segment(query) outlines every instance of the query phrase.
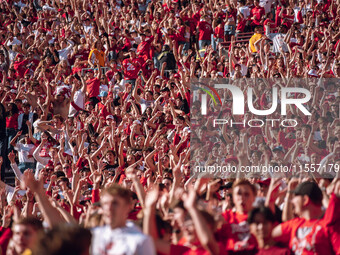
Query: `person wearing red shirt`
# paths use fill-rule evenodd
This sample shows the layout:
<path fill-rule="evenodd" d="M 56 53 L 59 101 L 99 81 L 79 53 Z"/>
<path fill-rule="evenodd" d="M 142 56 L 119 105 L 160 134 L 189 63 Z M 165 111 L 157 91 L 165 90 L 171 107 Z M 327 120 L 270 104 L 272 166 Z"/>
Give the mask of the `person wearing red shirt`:
<path fill-rule="evenodd" d="M 137 48 L 137 52 L 139 55 L 143 60 L 144 61 L 146 61 L 151 58 L 150 54 L 150 50 L 151 44 L 154 38 L 152 37 L 154 36 L 149 37 L 145 37 L 147 36 L 143 33 L 139 35 L 141 36 L 141 42 L 138 46 Z"/>
<path fill-rule="evenodd" d="M 165 240 L 161 239 L 158 234 L 155 215 L 156 209 L 156 205 L 159 195 L 159 189 L 154 189 L 148 192 L 146 199 L 144 217 L 143 219 L 144 233 L 149 234 L 153 237 L 155 246 L 158 253 L 162 254 L 177 255 L 206 255 L 211 254 L 215 255 L 224 254 L 223 248 L 216 240 L 213 234 L 213 230 L 215 222 L 212 216 L 206 212 L 198 209 L 196 204 L 197 198 L 196 192 L 192 187 L 188 193 L 184 193 L 182 196 L 183 205 L 186 210 L 187 216 L 182 227 L 185 241 L 184 243 L 174 245 Z M 180 167 L 179 163 L 176 168 Z"/>
<path fill-rule="evenodd" d="M 252 30 L 257 26 L 262 25 L 265 18 L 265 9 L 259 5 L 259 0 L 255 0 L 254 3 L 255 7 L 251 10 L 251 19 L 252 21 L 250 25 L 252 29 Z"/>
<path fill-rule="evenodd" d="M 289 248 L 280 247 L 276 244 L 271 235 L 272 231 L 275 226 L 276 219 L 271 209 L 267 207 L 262 206 L 253 209 L 248 216 L 248 223 L 250 226 L 250 230 L 252 234 L 256 237 L 258 245 L 258 251 L 255 255 L 273 255 L 271 254 L 280 255 L 291 255 L 292 253 Z"/>
<path fill-rule="evenodd" d="M 138 73 L 141 67 L 141 65 L 138 59 L 137 57 L 136 59 L 136 53 L 134 48 L 129 49 L 129 53 L 130 57 L 123 60 L 125 61 L 122 62 L 122 66 L 124 74 L 124 83 L 131 83 L 133 87 L 132 86 L 132 91 L 135 85 L 136 80 L 138 77 Z"/>
<path fill-rule="evenodd" d="M 13 103 L 9 103 L 8 106 L 8 110 L 5 115 L 6 115 L 6 135 L 8 138 L 8 147 L 9 153 L 11 151 L 13 147 L 10 143 L 17 131 L 18 127 L 18 118 L 19 114 L 18 113 L 18 109 L 17 105 Z"/>
<path fill-rule="evenodd" d="M 247 180 L 243 180 L 241 179 L 233 183 L 232 194 L 233 202 L 234 202 L 236 210 L 227 210 L 222 214 L 226 222 L 222 227 L 217 233 L 217 240 L 223 243 L 226 250 L 234 254 L 255 254 L 257 247 L 257 242 L 254 236 L 251 235 L 248 223 L 247 224 L 248 213 L 252 210 L 253 204 L 255 200 L 256 194 L 256 188 Z"/>
<path fill-rule="evenodd" d="M 26 65 L 28 64 L 28 60 L 27 59 L 23 60 L 23 55 L 19 54 L 16 57 L 17 61 L 14 62 L 13 66 L 16 71 L 17 76 L 20 76 L 18 77 L 23 78 L 24 76 L 24 74 L 26 70 Z"/>
<path fill-rule="evenodd" d="M 214 35 L 212 37 L 212 43 L 214 51 L 216 51 L 217 47 L 218 44 L 222 42 L 223 42 L 224 38 L 224 24 L 223 24 L 220 16 L 219 16 L 214 20 L 213 24 L 214 28 Z"/>
<path fill-rule="evenodd" d="M 296 179 L 292 179 L 288 185 L 288 189 L 284 205 L 287 210 L 283 210 L 284 214 L 282 218 L 288 220 L 274 228 L 272 235 L 276 241 L 289 245 L 290 249 L 297 255 L 328 254 L 334 254 L 328 230 L 321 218 L 322 214 L 322 203 L 323 195 L 321 190 L 315 182 L 306 181 L 301 183 L 293 190 L 293 186 L 298 182 Z M 298 218 L 292 218 L 293 214 L 297 214 Z"/>
<path fill-rule="evenodd" d="M 199 21 L 197 26 L 198 30 L 199 38 L 199 48 L 200 50 L 204 48 L 206 46 L 211 44 L 211 36 L 213 32 L 212 26 L 211 25 L 209 21 L 211 19 L 207 16 L 205 15 L 203 16 L 202 16 L 200 21 Z"/>
<path fill-rule="evenodd" d="M 101 70 L 99 65 L 97 62 L 97 68 L 98 68 L 96 77 L 94 74 L 92 70 L 87 73 L 87 78 L 86 83 L 87 89 L 87 93 L 90 100 L 92 102 L 95 104 L 96 104 L 100 101 L 97 98 L 99 94 L 99 90 L 101 77 Z"/>

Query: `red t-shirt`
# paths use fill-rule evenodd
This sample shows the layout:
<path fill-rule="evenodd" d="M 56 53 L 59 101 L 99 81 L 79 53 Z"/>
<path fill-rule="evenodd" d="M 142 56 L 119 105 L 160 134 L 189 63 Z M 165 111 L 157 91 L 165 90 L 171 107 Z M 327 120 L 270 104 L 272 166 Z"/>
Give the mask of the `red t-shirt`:
<path fill-rule="evenodd" d="M 139 55 L 141 56 L 145 55 L 149 60 L 150 56 L 150 49 L 151 43 L 153 40 L 154 39 L 152 35 L 151 37 L 145 39 L 145 41 L 143 41 L 138 45 L 137 49 L 137 53 L 141 54 Z"/>
<path fill-rule="evenodd" d="M 24 60 L 20 62 L 16 61 L 17 62 L 14 62 L 13 66 L 16 71 L 18 76 L 21 78 L 25 77 L 24 76 L 24 74 L 26 70 L 26 65 L 28 62 L 27 58 L 26 60 Z"/>
<path fill-rule="evenodd" d="M 218 25 L 215 29 L 215 34 L 214 32 L 215 38 L 223 39 L 224 37 L 224 26 L 219 27 Z"/>
<path fill-rule="evenodd" d="M 133 59 L 128 58 L 124 60 L 122 64 L 124 68 L 124 79 L 127 80 L 133 80 L 138 78 L 138 73 L 140 69 L 140 64 L 137 58 Z"/>
<path fill-rule="evenodd" d="M 6 117 L 6 128 L 11 128 L 18 129 L 18 116 L 19 116 L 17 113 L 11 116 Z"/>
<path fill-rule="evenodd" d="M 260 22 L 262 18 L 265 14 L 265 9 L 262 7 L 254 7 L 251 11 L 251 16 L 256 18 L 253 21 L 254 24 L 256 25 L 260 25 Z"/>
<path fill-rule="evenodd" d="M 217 233 L 217 240 L 224 243 L 226 251 L 249 251 L 249 254 L 256 250 L 257 246 L 257 242 L 254 236 L 250 234 L 249 224 L 247 223 L 247 219 L 248 215 L 235 212 L 231 210 L 228 210 L 223 213 L 223 217 L 225 218 L 226 222 L 222 227 Z"/>
<path fill-rule="evenodd" d="M 198 23 L 199 33 L 199 40 L 211 40 L 211 35 L 213 32 L 212 25 L 205 21 L 201 21 Z"/>
<path fill-rule="evenodd" d="M 333 251 L 328 232 L 321 219 L 307 220 L 303 218 L 297 218 L 281 223 L 282 235 L 275 240 L 289 245 L 290 249 L 296 254 L 304 255 L 327 254 L 334 254 Z"/>
<path fill-rule="evenodd" d="M 87 85 L 87 90 L 89 98 L 93 97 L 97 97 L 99 94 L 100 80 L 96 77 L 93 78 L 86 81 Z"/>

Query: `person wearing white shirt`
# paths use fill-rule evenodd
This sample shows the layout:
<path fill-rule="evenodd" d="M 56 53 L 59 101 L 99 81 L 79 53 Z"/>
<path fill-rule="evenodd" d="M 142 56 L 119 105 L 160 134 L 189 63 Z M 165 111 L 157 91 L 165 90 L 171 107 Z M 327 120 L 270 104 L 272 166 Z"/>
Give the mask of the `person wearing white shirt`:
<path fill-rule="evenodd" d="M 100 200 L 102 208 L 102 215 L 105 225 L 103 226 L 92 229 L 92 240 L 91 253 L 92 255 L 113 254 L 138 255 L 156 255 L 155 248 L 153 241 L 150 236 L 143 234 L 134 224 L 127 221 L 128 215 L 132 208 L 132 202 L 131 191 L 118 185 L 112 185 L 102 191 Z"/>
<path fill-rule="evenodd" d="M 280 26 L 278 30 L 278 33 L 269 33 L 270 29 L 269 25 L 266 25 L 266 37 L 272 41 L 273 41 L 273 52 L 275 53 L 279 53 L 281 47 L 284 52 L 288 52 L 288 48 L 286 42 L 285 44 L 285 39 L 286 35 L 287 27 L 283 25 Z"/>
<path fill-rule="evenodd" d="M 59 50 L 58 49 L 59 57 L 60 61 L 65 60 L 67 61 L 68 60 L 68 56 L 72 51 L 74 44 L 75 43 L 71 40 L 63 40 L 61 43 L 61 48 L 63 49 Z"/>
<path fill-rule="evenodd" d="M 250 8 L 247 6 L 245 6 L 245 0 L 241 0 L 237 3 L 239 3 L 238 12 L 239 15 L 241 13 L 243 15 L 244 19 L 248 19 L 247 18 L 250 14 Z"/>

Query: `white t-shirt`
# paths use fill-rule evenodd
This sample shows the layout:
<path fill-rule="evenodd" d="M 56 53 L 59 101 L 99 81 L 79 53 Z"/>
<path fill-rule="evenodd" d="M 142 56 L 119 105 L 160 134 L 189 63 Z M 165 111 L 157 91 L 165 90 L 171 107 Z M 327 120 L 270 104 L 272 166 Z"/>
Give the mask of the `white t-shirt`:
<path fill-rule="evenodd" d="M 126 227 L 113 229 L 109 226 L 97 227 L 92 230 L 92 240 L 91 255 L 116 255 L 120 254 L 129 255 L 154 255 L 156 254 L 154 245 L 152 239 L 148 236 L 144 234 L 132 223 L 128 223 Z"/>
<path fill-rule="evenodd" d="M 238 14 L 241 13 L 243 15 L 244 19 L 248 19 L 247 18 L 250 14 L 250 8 L 247 6 L 240 6 L 242 7 L 238 7 Z"/>
<path fill-rule="evenodd" d="M 272 3 L 274 1 L 270 0 L 260 0 L 260 1 L 259 5 L 265 9 L 265 12 L 266 14 L 270 12 L 271 11 Z"/>
<path fill-rule="evenodd" d="M 33 144 L 27 144 L 17 143 L 14 149 L 18 151 L 19 162 L 22 163 L 34 163 L 35 161 L 33 157 L 33 153 L 35 149 L 35 145 Z"/>
<path fill-rule="evenodd" d="M 85 98 L 85 94 L 80 90 L 79 90 L 74 93 L 73 101 L 79 108 L 84 109 Z M 72 105 L 70 105 L 69 112 L 69 116 L 74 116 L 74 114 L 78 112 Z"/>
<path fill-rule="evenodd" d="M 142 98 L 141 97 L 140 102 L 142 113 L 144 113 L 144 111 L 145 111 L 147 107 L 151 107 L 153 102 L 155 101 L 153 100 L 146 100 Z"/>

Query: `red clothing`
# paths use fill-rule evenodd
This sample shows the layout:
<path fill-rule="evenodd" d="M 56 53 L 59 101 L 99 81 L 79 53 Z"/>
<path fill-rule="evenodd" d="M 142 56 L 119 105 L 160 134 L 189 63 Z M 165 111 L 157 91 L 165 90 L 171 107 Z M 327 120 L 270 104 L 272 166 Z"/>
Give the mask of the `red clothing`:
<path fill-rule="evenodd" d="M 13 66 L 16 71 L 16 74 L 21 78 L 25 77 L 24 76 L 25 70 L 26 72 L 26 65 L 28 62 L 27 58 L 26 60 L 19 62 L 18 61 L 14 62 Z"/>
<path fill-rule="evenodd" d="M 223 217 L 225 218 L 226 222 L 222 227 L 217 233 L 217 240 L 223 242 L 227 251 L 249 251 L 250 255 L 257 247 L 257 242 L 254 236 L 250 234 L 250 230 L 247 221 L 248 214 L 241 214 L 237 212 L 233 212 L 232 210 L 228 210 L 223 213 Z"/>
<path fill-rule="evenodd" d="M 202 247 L 197 247 L 196 249 L 181 245 L 173 245 L 172 243 L 170 250 L 170 255 L 208 255 L 212 253 L 210 253 Z M 220 244 L 220 253 L 218 253 L 222 255 L 225 254 Z M 200 246 L 200 244 L 196 245 L 199 246 Z"/>
<path fill-rule="evenodd" d="M 100 102 L 98 103 L 99 113 L 100 111 L 100 116 L 104 117 L 105 119 L 109 114 L 110 116 L 110 114 L 107 109 L 107 107 Z"/>
<path fill-rule="evenodd" d="M 224 26 L 219 27 L 218 25 L 215 29 L 214 36 L 215 38 L 224 39 Z"/>
<path fill-rule="evenodd" d="M 124 68 L 123 67 L 124 73 L 124 79 L 127 80 L 133 80 L 138 78 L 138 73 L 140 69 L 140 64 L 137 58 L 133 59 L 128 58 L 124 60 L 122 64 Z"/>
<path fill-rule="evenodd" d="M 211 35 L 213 32 L 212 25 L 205 21 L 201 21 L 198 23 L 199 33 L 199 40 L 206 40 L 210 41 L 211 39 Z"/>
<path fill-rule="evenodd" d="M 254 24 L 256 25 L 260 25 L 260 20 L 261 22 L 262 17 L 264 17 L 265 13 L 265 9 L 262 7 L 254 7 L 251 11 L 251 16 L 256 18 L 253 21 Z"/>
<path fill-rule="evenodd" d="M 324 226 L 328 229 L 329 236 L 334 250 L 336 254 L 340 254 L 340 226 L 339 228 L 340 220 L 340 198 L 336 197 L 334 193 L 330 196 L 330 200 L 326 211 L 323 218 L 323 222 Z"/>
<path fill-rule="evenodd" d="M 292 139 L 284 137 L 287 135 L 284 132 L 280 131 L 279 130 L 278 137 L 278 143 L 282 145 L 283 146 L 285 150 L 287 150 L 293 146 L 295 144 L 296 140 L 297 139 Z"/>
<path fill-rule="evenodd" d="M 140 55 L 140 56 L 144 56 L 148 59 L 150 59 L 150 47 L 153 40 L 154 39 L 152 35 L 151 37 L 145 39 L 145 41 L 143 41 L 138 45 L 137 49 L 137 53 L 141 54 Z"/>
<path fill-rule="evenodd" d="M 334 254 L 327 229 L 323 225 L 322 220 L 316 219 L 311 220 L 307 220 L 303 218 L 296 218 L 281 224 L 282 234 L 276 241 L 282 242 L 289 245 L 290 249 L 296 254 L 306 255 L 325 254 Z"/>
<path fill-rule="evenodd" d="M 279 255 L 289 255 L 293 253 L 287 248 L 283 248 L 275 246 L 274 246 L 267 249 L 260 249 L 256 255 L 274 255 L 272 254 Z"/>
<path fill-rule="evenodd" d="M 19 116 L 17 113 L 11 116 L 7 116 L 6 119 L 6 128 L 11 128 L 18 129 L 18 116 Z"/>
<path fill-rule="evenodd" d="M 283 18 L 284 16 L 285 22 L 281 25 L 286 25 L 289 30 L 290 28 L 294 22 L 294 15 L 289 15 L 283 14 Z"/>
<path fill-rule="evenodd" d="M 96 77 L 93 78 L 86 81 L 87 85 L 87 90 L 89 98 L 93 97 L 97 97 L 99 94 L 100 80 Z"/>
<path fill-rule="evenodd" d="M 237 25 L 236 30 L 236 31 L 240 31 L 243 32 L 245 28 L 247 20 L 243 18 L 241 19 L 240 19 Z"/>
<path fill-rule="evenodd" d="M 12 234 L 11 228 L 8 228 L 0 227 L 0 233 L 1 231 L 0 240 L 0 245 L 2 253 L 2 254 L 6 254 L 6 252 L 9 242 L 12 237 L 13 233 Z"/>

